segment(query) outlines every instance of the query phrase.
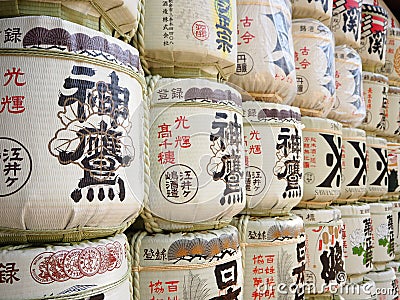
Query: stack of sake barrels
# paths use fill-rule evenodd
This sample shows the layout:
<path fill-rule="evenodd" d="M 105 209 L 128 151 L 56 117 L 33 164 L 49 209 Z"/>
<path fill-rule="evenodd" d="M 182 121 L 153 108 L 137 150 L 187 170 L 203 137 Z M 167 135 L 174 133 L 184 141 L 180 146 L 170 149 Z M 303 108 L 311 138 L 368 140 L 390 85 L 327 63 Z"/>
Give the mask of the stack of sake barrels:
<path fill-rule="evenodd" d="M 244 299 L 242 258 L 238 230 L 229 223 L 245 206 L 245 144 L 243 134 L 242 94 L 224 82 L 235 70 L 237 50 L 237 12 L 236 1 L 207 1 L 167 0 L 163 1 L 141 1 L 138 30 L 132 42 L 139 50 L 143 68 L 146 74 L 147 91 L 146 102 L 149 107 L 148 139 L 149 156 L 145 163 L 149 168 L 150 172 L 144 183 L 149 186 L 149 193 L 145 196 L 141 222 L 134 225 L 131 246 L 133 258 L 133 285 L 134 299 Z"/>
<path fill-rule="evenodd" d="M 137 2 L 131 1 L 56 1 L 1 1 L 0 20 L 1 35 L 0 52 L 3 77 L 0 114 L 0 162 L 0 299 L 115 299 L 128 300 L 132 298 L 131 268 L 129 244 L 126 236 L 122 233 L 140 213 L 144 195 L 144 155 L 143 96 L 145 81 L 137 50 L 128 44 L 137 28 Z"/>

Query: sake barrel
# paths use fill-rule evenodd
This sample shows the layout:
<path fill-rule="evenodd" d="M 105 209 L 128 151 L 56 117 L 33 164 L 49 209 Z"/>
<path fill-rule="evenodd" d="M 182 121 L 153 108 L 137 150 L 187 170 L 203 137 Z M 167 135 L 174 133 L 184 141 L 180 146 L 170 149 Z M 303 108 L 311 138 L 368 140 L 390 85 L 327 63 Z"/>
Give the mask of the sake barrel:
<path fill-rule="evenodd" d="M 328 26 L 330 23 L 332 16 L 333 0 L 317 0 L 313 1 L 303 0 L 291 0 L 293 13 L 293 19 L 312 18 L 319 20 Z"/>
<path fill-rule="evenodd" d="M 375 132 L 382 134 L 388 127 L 387 111 L 388 107 L 388 93 L 389 87 L 387 77 L 380 74 L 368 72 L 363 72 L 363 94 L 365 102 L 366 108 L 366 116 L 362 123 L 359 127 L 366 130 L 366 131 Z"/>
<path fill-rule="evenodd" d="M 400 143 L 395 143 L 389 142 L 388 145 L 388 193 L 385 195 L 385 199 L 390 200 L 398 200 L 400 193 L 400 176 L 399 172 L 400 160 Z"/>
<path fill-rule="evenodd" d="M 342 139 L 343 141 L 341 151 L 342 164 L 341 167 L 342 175 L 341 190 L 338 198 L 333 203 L 352 203 L 357 201 L 365 194 L 367 186 L 366 159 L 366 134 L 363 130 L 355 128 L 342 128 Z"/>
<path fill-rule="evenodd" d="M 370 136 L 367 136 L 367 190 L 365 194 L 362 198 L 365 201 L 376 201 L 383 197 L 388 191 L 388 162 L 387 143 L 387 139 Z"/>
<path fill-rule="evenodd" d="M 183 231 L 215 228 L 228 224 L 233 216 L 239 213 L 245 206 L 245 156 L 243 136 L 242 106 L 240 93 L 227 85 L 206 79 L 176 79 L 166 78 L 160 80 L 155 84 L 152 94 L 150 113 L 150 158 L 151 178 L 149 198 L 146 202 L 143 217 L 148 231 L 158 231 L 162 230 Z"/>
<path fill-rule="evenodd" d="M 400 28 L 390 28 L 387 32 L 386 54 L 385 59 L 386 57 L 385 63 L 383 67 L 378 70 L 383 73 L 392 81 L 399 83 L 400 81 Z"/>
<path fill-rule="evenodd" d="M 388 16 L 386 11 L 383 7 L 367 4 L 362 4 L 361 35 L 360 48 L 357 50 L 362 58 L 363 70 L 368 71 L 374 71 L 376 67 L 382 66 L 385 62 L 386 52 L 386 40 L 388 20 Z"/>
<path fill-rule="evenodd" d="M 377 290 L 376 285 L 374 281 L 366 277 L 364 277 L 361 282 L 353 283 L 347 283 L 346 285 L 339 289 L 339 292 L 343 299 L 348 300 L 358 300 L 356 299 L 365 300 L 377 300 Z"/>
<path fill-rule="evenodd" d="M 0 28 L 19 28 L 22 34 L 15 43 L 1 41 L 0 52 L 4 74 L 0 126 L 2 135 L 0 139 L 1 159 L 0 190 L 0 243 L 16 243 L 54 241 L 71 241 L 106 236 L 124 229 L 140 212 L 144 193 L 143 138 L 143 90 L 145 86 L 137 50 L 126 43 L 93 30 L 57 18 L 45 17 L 20 17 L 9 19 L 0 19 Z"/>
<path fill-rule="evenodd" d="M 129 41 L 135 33 L 138 26 L 139 11 L 138 10 L 139 0 L 101 0 L 97 1 L 69 0 L 54 0 L 50 1 L 42 0 L 0 0 L 1 7 L 0 18 L 10 18 L 20 16 L 47 16 L 58 17 L 68 21 L 88 27 L 125 40 Z M 20 28 L 13 29 L 13 27 L 9 27 L 5 33 L 11 38 L 16 38 L 21 33 Z"/>
<path fill-rule="evenodd" d="M 138 48 L 143 59 L 143 66 L 148 73 L 161 75 L 165 77 L 194 77 L 205 76 L 215 78 L 220 77 L 227 79 L 229 75 L 235 72 L 237 53 L 237 20 L 236 1 L 230 0 L 219 1 L 209 0 L 198 2 L 184 0 L 162 1 L 144 1 L 140 25 L 144 27 L 134 38 L 134 44 Z"/>
<path fill-rule="evenodd" d="M 328 119 L 309 117 L 302 117 L 302 122 L 304 125 L 303 132 L 304 162 L 304 187 L 303 198 L 297 206 L 305 207 L 319 207 L 328 205 L 339 196 L 341 189 L 341 162 L 342 132 L 342 125 L 335 121 Z"/>
<path fill-rule="evenodd" d="M 304 226 L 303 220 L 299 217 L 294 215 L 283 217 L 268 217 L 260 218 L 243 215 L 239 218 L 235 217 L 232 223 L 238 228 L 240 238 L 242 245 L 244 272 L 243 299 L 253 299 L 254 295 L 261 297 L 276 299 L 284 295 L 289 299 L 304 299 L 304 277 L 306 253 Z"/>
<path fill-rule="evenodd" d="M 279 104 L 251 101 L 243 101 L 244 133 L 246 153 L 246 208 L 241 212 L 253 215 L 280 215 L 285 214 L 301 200 L 303 191 L 303 149 L 301 116 L 298 108 Z"/>
<path fill-rule="evenodd" d="M 392 204 L 393 227 L 394 237 L 394 246 L 395 258 L 396 260 L 400 259 L 400 202 L 398 201 L 393 201 Z"/>
<path fill-rule="evenodd" d="M 386 264 L 387 268 L 392 268 L 395 273 L 396 279 L 396 286 L 397 292 L 399 292 L 400 274 L 400 262 L 398 261 L 392 261 Z"/>
<path fill-rule="evenodd" d="M 348 277 L 353 275 L 366 273 L 373 270 L 372 269 L 373 241 L 372 232 L 370 208 L 368 204 L 364 204 L 356 203 L 358 204 L 336 206 L 341 212 L 343 227 L 342 232 L 344 257 L 346 268 L 346 274 Z"/>
<path fill-rule="evenodd" d="M 332 32 L 327 27 L 317 20 L 311 19 L 300 19 L 298 20 L 293 20 L 293 25 L 292 29 L 294 48 L 297 85 L 297 94 L 292 105 L 300 107 L 303 115 L 314 116 L 326 116 L 333 106 L 335 101 L 335 71 L 334 48 L 334 38 Z"/>
<path fill-rule="evenodd" d="M 370 203 L 370 208 L 372 224 L 374 240 L 373 253 L 373 259 L 374 267 L 379 270 L 381 265 L 394 259 L 395 254 L 394 251 L 394 232 L 393 227 L 392 202 L 379 202 L 377 203 Z"/>
<path fill-rule="evenodd" d="M 126 236 L 122 234 L 102 239 L 88 240 L 76 243 L 65 243 L 37 245 L 1 246 L 0 251 L 0 269 L 2 273 L 2 291 L 0 295 L 0 299 L 7 300 L 46 299 L 93 299 L 116 299 L 127 300 L 131 299 L 132 290 L 130 281 L 131 273 L 131 267 L 129 261 L 129 246 Z"/>
<path fill-rule="evenodd" d="M 370 272 L 365 276 L 374 281 L 376 286 L 378 299 L 388 300 L 397 299 L 398 295 L 396 280 L 396 276 L 394 270 L 391 268 L 386 268 L 385 270 L 376 272 Z"/>
<path fill-rule="evenodd" d="M 238 19 L 238 36 L 236 72 L 229 77 L 229 81 L 250 93 L 254 99 L 263 101 L 289 104 L 293 101 L 297 91 L 292 32 L 291 11 L 291 5 L 289 0 L 271 0 L 254 2 L 242 1 L 237 1 Z"/>
<path fill-rule="evenodd" d="M 333 0 L 332 17 L 330 27 L 331 31 L 334 33 L 335 41 L 335 45 L 347 45 L 353 48 L 359 48 L 361 39 L 361 23 L 362 1 L 344 0 Z"/>
<path fill-rule="evenodd" d="M 324 209 L 296 209 L 292 212 L 302 218 L 305 226 L 306 240 L 305 290 L 305 294 L 319 294 L 328 293 L 334 291 L 345 284 L 346 280 L 342 233 L 343 223 L 340 210 L 332 207 L 328 207 Z"/>
<path fill-rule="evenodd" d="M 334 105 L 328 115 L 329 118 L 336 120 L 344 124 L 352 127 L 356 127 L 362 123 L 366 116 L 366 111 L 365 102 L 363 97 L 362 78 L 362 65 L 360 57 L 354 49 L 344 45 L 335 47 L 335 67 L 336 71 L 335 75 L 336 95 L 336 100 Z"/>
<path fill-rule="evenodd" d="M 165 299 L 204 299 L 243 299 L 243 269 L 241 259 L 242 255 L 240 249 L 237 229 L 232 226 L 227 226 L 222 229 L 190 233 L 155 234 L 151 235 L 145 232 L 137 232 L 132 239 L 133 263 L 133 282 L 134 300 L 157 298 L 161 296 Z"/>
<path fill-rule="evenodd" d="M 387 105 L 387 126 L 383 134 L 383 135 L 394 138 L 399 139 L 400 137 L 400 87 L 389 86 L 388 90 Z"/>

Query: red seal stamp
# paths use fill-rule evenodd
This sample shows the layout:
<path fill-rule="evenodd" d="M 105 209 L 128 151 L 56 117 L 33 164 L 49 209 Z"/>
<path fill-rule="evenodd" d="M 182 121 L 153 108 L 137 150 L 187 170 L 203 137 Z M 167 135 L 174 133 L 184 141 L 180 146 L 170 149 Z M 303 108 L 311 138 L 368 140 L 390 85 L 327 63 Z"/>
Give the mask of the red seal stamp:
<path fill-rule="evenodd" d="M 108 260 L 109 262 L 108 267 L 108 271 L 111 271 L 116 267 L 118 258 L 117 254 L 117 250 L 114 244 L 110 243 L 109 242 L 106 246 L 106 247 L 108 251 Z"/>
<path fill-rule="evenodd" d="M 95 248 L 99 251 L 101 260 L 100 261 L 100 267 L 98 273 L 100 274 L 104 273 L 108 270 L 109 258 L 109 254 L 107 249 L 106 246 L 102 245 L 98 246 Z"/>
<path fill-rule="evenodd" d="M 75 249 L 71 251 L 65 256 L 64 265 L 64 271 L 66 275 L 73 279 L 79 279 L 83 277 L 84 276 L 82 272 L 80 271 L 79 266 L 79 256 L 83 250 L 79 249 Z"/>
<path fill-rule="evenodd" d="M 83 275 L 88 276 L 92 276 L 96 274 L 99 271 L 100 267 L 101 257 L 100 253 L 97 249 L 93 247 L 91 247 L 83 249 L 79 256 L 79 268 Z"/>
<path fill-rule="evenodd" d="M 124 256 L 124 250 L 121 244 L 117 241 L 116 241 L 113 243 L 116 249 L 116 254 L 117 260 L 115 268 L 119 268 L 122 264 L 122 263 Z"/>
<path fill-rule="evenodd" d="M 50 275 L 47 268 L 49 258 L 55 253 L 53 252 L 45 252 L 38 254 L 33 260 L 30 266 L 30 272 L 33 279 L 37 282 L 41 284 L 48 284 L 54 282 L 54 280 Z"/>
<path fill-rule="evenodd" d="M 65 273 L 64 268 L 64 260 L 69 251 L 65 250 L 60 250 L 52 255 L 49 259 L 48 262 L 47 267 L 50 277 L 56 281 L 60 282 L 67 281 L 70 277 Z"/>
<path fill-rule="evenodd" d="M 192 33 L 195 38 L 202 41 L 207 40 L 209 37 L 210 32 L 209 29 L 208 25 L 205 22 L 201 21 L 196 21 L 192 26 Z"/>

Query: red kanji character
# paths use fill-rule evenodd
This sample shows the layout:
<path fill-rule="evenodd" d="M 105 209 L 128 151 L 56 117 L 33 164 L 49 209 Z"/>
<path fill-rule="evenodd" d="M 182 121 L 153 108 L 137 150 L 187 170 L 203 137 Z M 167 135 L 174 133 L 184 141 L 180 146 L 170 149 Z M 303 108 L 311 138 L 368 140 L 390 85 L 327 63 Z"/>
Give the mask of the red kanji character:
<path fill-rule="evenodd" d="M 7 81 L 4 85 L 5 86 L 7 86 L 11 81 L 14 77 L 14 82 L 16 86 L 22 86 L 26 84 L 26 82 L 19 82 L 18 79 L 19 75 L 23 75 L 26 73 L 21 72 L 20 68 L 19 67 L 17 71 L 15 67 L 13 67 L 11 72 L 8 68 L 6 73 L 4 73 L 4 77 L 9 77 Z"/>
<path fill-rule="evenodd" d="M 162 164 L 166 164 L 168 163 L 175 164 L 175 162 L 174 151 L 169 151 L 165 152 L 160 152 L 158 155 L 158 162 Z"/>
<path fill-rule="evenodd" d="M 164 293 L 165 290 L 164 289 L 162 285 L 162 283 L 159 279 L 158 281 L 154 283 L 151 280 L 149 284 L 150 292 L 151 294 L 155 293 L 160 294 Z"/>
<path fill-rule="evenodd" d="M 300 63 L 300 65 L 304 68 L 302 69 L 306 69 L 310 64 L 311 66 L 311 63 L 305 59 L 303 59 Z"/>
<path fill-rule="evenodd" d="M 186 116 L 180 116 L 176 118 L 175 123 L 177 123 L 177 126 L 174 128 L 178 129 L 181 125 L 183 129 L 187 129 L 191 127 L 189 125 L 187 126 L 185 125 L 185 122 L 189 121 L 186 118 Z"/>
<path fill-rule="evenodd" d="M 246 33 L 241 36 L 241 37 L 245 42 L 247 44 L 254 38 L 256 37 L 250 33 L 247 30 Z"/>
<path fill-rule="evenodd" d="M 263 293 L 257 290 L 256 290 L 252 292 L 252 296 L 253 300 L 259 300 L 263 297 Z"/>
<path fill-rule="evenodd" d="M 260 140 L 261 138 L 259 136 L 260 132 L 256 130 L 254 130 L 250 132 L 250 140 L 257 139 L 255 140 Z"/>
<path fill-rule="evenodd" d="M 259 256 L 254 255 L 253 258 L 253 264 L 264 264 L 264 260 L 262 255 L 257 255 Z"/>
<path fill-rule="evenodd" d="M 296 62 L 299 61 L 299 54 L 296 50 L 294 53 L 294 58 Z"/>
<path fill-rule="evenodd" d="M 303 46 L 305 47 L 300 49 L 302 55 L 303 55 L 307 56 L 309 53 L 310 49 L 306 48 L 306 46 Z"/>
<path fill-rule="evenodd" d="M 263 153 L 261 151 L 261 145 L 251 145 L 250 148 L 249 154 L 253 153 L 254 154 L 259 154 Z"/>
<path fill-rule="evenodd" d="M 253 279 L 253 287 L 257 287 L 262 284 L 263 281 L 262 278 L 256 277 L 254 278 Z"/>
<path fill-rule="evenodd" d="M 21 113 L 25 111 L 25 108 L 23 104 L 24 96 L 12 96 L 11 99 L 13 104 L 12 104 L 11 108 L 12 109 L 8 108 L 8 111 L 13 114 L 17 114 Z"/>
<path fill-rule="evenodd" d="M 176 149 L 179 145 L 180 148 L 187 148 L 191 147 L 190 138 L 190 136 L 177 136 L 175 140 L 175 147 Z"/>
<path fill-rule="evenodd" d="M 269 265 L 270 264 L 274 263 L 274 255 L 265 255 L 266 261 Z"/>
<path fill-rule="evenodd" d="M 251 26 L 251 22 L 254 20 L 247 17 L 249 16 L 247 16 L 243 19 L 238 20 L 241 22 L 242 22 L 243 26 L 245 27 L 249 27 Z"/>
<path fill-rule="evenodd" d="M 167 147 L 172 145 L 172 141 L 171 143 L 167 141 L 169 140 L 168 139 L 164 139 L 161 143 L 159 143 L 160 148 L 162 146 L 164 146 L 164 149 L 168 148 Z"/>
<path fill-rule="evenodd" d="M 0 110 L 0 113 L 3 113 L 4 109 L 5 111 L 6 106 L 9 111 L 9 106 L 12 100 L 12 98 L 8 96 L 4 97 L 6 98 L 3 97 L 1 103 L 2 106 Z"/>
<path fill-rule="evenodd" d="M 158 126 L 159 129 L 160 127 L 160 131 L 158 133 L 158 138 L 167 138 L 172 137 L 172 133 L 169 128 L 172 125 L 165 124 L 165 121 L 164 123 Z"/>
<path fill-rule="evenodd" d="M 176 285 L 180 282 L 177 280 L 173 280 L 175 281 L 168 281 L 164 283 L 167 285 L 168 292 L 172 293 L 176 293 L 178 290 L 178 285 Z"/>

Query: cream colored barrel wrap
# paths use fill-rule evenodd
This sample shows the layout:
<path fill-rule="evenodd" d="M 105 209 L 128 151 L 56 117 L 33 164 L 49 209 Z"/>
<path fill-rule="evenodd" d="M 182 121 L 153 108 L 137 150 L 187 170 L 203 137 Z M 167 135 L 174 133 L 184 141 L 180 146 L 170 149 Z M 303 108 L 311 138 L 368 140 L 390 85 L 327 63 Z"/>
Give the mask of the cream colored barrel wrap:
<path fill-rule="evenodd" d="M 203 76 L 214 77 L 221 76 L 226 79 L 231 74 L 235 72 L 235 64 L 237 56 L 237 22 L 236 1 L 230 0 L 217 1 L 211 0 L 202 0 L 194 2 L 185 0 L 164 1 L 159 0 L 145 1 L 144 10 L 144 27 L 143 32 L 138 32 L 141 54 L 147 62 L 153 75 L 157 74 L 167 77 L 194 77 Z"/>
<path fill-rule="evenodd" d="M 300 217 L 292 215 L 286 217 L 264 218 L 259 218 L 242 215 L 244 216 L 234 218 L 233 223 L 238 229 L 241 240 L 244 268 L 244 284 L 243 291 L 244 299 L 253 299 L 254 295 L 259 295 L 271 299 L 279 299 L 285 295 L 286 299 L 304 299 L 304 277 L 306 253 L 305 240 L 304 223 Z"/>
<path fill-rule="evenodd" d="M 312 295 L 308 294 L 305 296 L 305 300 L 341 300 L 345 299 L 343 298 L 339 295 L 330 293 L 326 293 L 324 294 Z"/>
<path fill-rule="evenodd" d="M 367 136 L 367 190 L 365 194 L 362 198 L 367 201 L 374 201 L 378 200 L 388 192 L 388 158 L 387 143 L 386 139 L 371 136 Z"/>
<path fill-rule="evenodd" d="M 0 247 L 0 269 L 2 274 L 0 299 L 5 300 L 50 299 L 61 299 L 65 300 L 76 299 L 86 299 L 91 296 L 104 296 L 100 299 L 114 299 L 129 300 L 131 296 L 131 289 L 126 283 L 130 277 L 129 246 L 126 236 L 121 233 L 115 236 L 96 240 L 89 240 L 76 243 L 64 243 L 40 245 L 6 246 Z M 118 295 L 119 298 L 103 297 L 107 295 Z"/>
<path fill-rule="evenodd" d="M 297 94 L 292 104 L 293 105 L 301 108 L 303 115 L 314 116 L 326 116 L 334 105 L 336 92 L 335 89 L 335 69 L 334 46 L 334 38 L 332 32 L 327 27 L 317 20 L 311 19 L 300 19 L 298 20 L 293 20 L 293 27 L 292 27 L 294 47 L 297 85 Z"/>
<path fill-rule="evenodd" d="M 366 134 L 364 130 L 353 128 L 342 128 L 343 139 L 341 152 L 342 163 L 341 167 L 342 175 L 341 189 L 339 197 L 333 203 L 351 203 L 356 201 L 362 197 L 365 194 L 367 186 L 366 159 Z"/>
<path fill-rule="evenodd" d="M 367 4 L 362 5 L 361 37 L 360 48 L 357 49 L 362 59 L 363 65 L 363 70 L 370 71 L 374 71 L 376 67 L 380 67 L 385 63 L 386 51 L 386 47 L 388 20 L 388 16 L 386 11 L 383 7 Z"/>
<path fill-rule="evenodd" d="M 356 49 L 360 47 L 361 35 L 361 18 L 362 6 L 363 0 L 333 0 L 332 17 L 330 27 L 331 31 L 334 33 L 336 45 L 347 45 L 351 47 Z"/>
<path fill-rule="evenodd" d="M 399 291 L 400 275 L 400 262 L 398 261 L 392 261 L 386 264 L 387 269 L 388 268 L 392 268 L 395 273 L 396 279 L 396 285 L 397 291 Z"/>
<path fill-rule="evenodd" d="M 388 192 L 385 197 L 385 199 L 392 200 L 398 200 L 400 195 L 400 176 L 399 172 L 400 160 L 400 143 L 396 143 L 388 142 Z"/>
<path fill-rule="evenodd" d="M 342 129 L 342 125 L 334 120 L 310 117 L 302 117 L 302 123 L 304 124 L 303 133 L 304 161 L 304 190 L 303 197 L 299 205 L 309 207 L 313 206 L 318 207 L 329 205 L 333 201 L 339 196 L 341 189 L 341 165 Z"/>
<path fill-rule="evenodd" d="M 374 281 L 370 279 L 366 275 L 362 281 L 358 283 L 348 283 L 339 290 L 340 295 L 346 300 L 377 300 L 377 294 L 376 285 Z"/>
<path fill-rule="evenodd" d="M 400 259 L 400 201 L 393 201 L 392 204 L 393 227 L 394 239 L 394 245 L 395 259 Z"/>
<path fill-rule="evenodd" d="M 386 57 L 384 66 L 378 70 L 388 76 L 389 80 L 400 83 L 400 28 L 390 28 L 387 32 Z"/>
<path fill-rule="evenodd" d="M 388 92 L 387 105 L 387 127 L 383 134 L 386 136 L 399 139 L 400 137 L 400 87 L 389 86 Z"/>
<path fill-rule="evenodd" d="M 378 203 L 370 203 L 370 208 L 372 224 L 374 240 L 373 255 L 373 264 L 379 264 L 388 262 L 394 259 L 395 255 L 394 248 L 394 237 L 392 207 L 392 202 L 380 202 Z"/>
<path fill-rule="evenodd" d="M 229 81 L 247 91 L 257 100 L 280 103 L 289 104 L 293 101 L 297 90 L 295 69 L 294 62 L 294 54 L 292 33 L 291 10 L 291 4 L 289 0 L 281 0 L 253 1 L 237 0 L 238 12 L 238 51 L 236 65 L 236 72 L 229 77 Z"/>
<path fill-rule="evenodd" d="M 204 79 L 182 79 L 160 79 L 153 92 L 150 116 L 150 153 L 151 181 L 149 201 L 145 206 L 146 210 L 153 215 L 153 221 L 145 219 L 146 222 L 152 222 L 162 229 L 177 231 L 197 229 L 199 225 L 203 228 L 212 228 L 228 224 L 232 217 L 240 212 L 245 207 L 245 158 L 241 101 L 241 94 L 227 85 Z M 149 228 L 157 226 L 149 224 Z"/>
<path fill-rule="evenodd" d="M 359 127 L 366 130 L 366 131 L 375 132 L 382 134 L 388 127 L 387 113 L 388 105 L 388 93 L 389 87 L 387 77 L 380 74 L 368 72 L 363 72 L 363 94 L 365 102 L 366 108 L 366 116 L 362 123 Z"/>
<path fill-rule="evenodd" d="M 138 5 L 140 0 L 96 0 L 92 1 L 76 0 L 54 0 L 50 1 L 42 0 L 0 0 L 0 5 L 2 9 L 0 13 L 0 18 L 7 18 L 19 16 L 31 16 L 44 15 L 62 18 L 68 21 L 82 25 L 129 41 L 132 37 L 138 26 Z"/>
<path fill-rule="evenodd" d="M 328 26 L 331 22 L 332 14 L 333 0 L 316 0 L 312 1 L 304 0 L 291 0 L 292 4 L 293 14 L 293 19 L 312 18 L 319 20 Z"/>
<path fill-rule="evenodd" d="M 32 241 L 69 241 L 110 235 L 137 216 L 142 206 L 143 194 L 143 97 L 144 79 L 141 72 L 137 50 L 121 41 L 92 30 L 57 18 L 43 17 L 23 17 L 0 20 L 0 31 L 10 28 L 18 28 L 22 34 L 13 42 L 0 40 L 0 53 L 4 77 L 2 85 L 3 99 L 0 109 L 1 149 L 0 197 L 0 243 L 20 243 Z"/>
<path fill-rule="evenodd" d="M 397 287 L 395 271 L 391 268 L 386 268 L 385 270 L 376 272 L 369 272 L 366 277 L 374 281 L 376 286 L 377 290 L 378 299 L 387 300 L 392 300 L 397 299 L 398 295 L 398 291 Z"/>
<path fill-rule="evenodd" d="M 307 209 L 296 209 L 292 211 L 302 218 L 304 222 L 306 237 L 306 256 L 305 279 L 306 285 L 305 294 L 320 294 L 330 292 L 345 284 L 346 280 L 345 265 L 342 234 L 343 222 L 341 218 L 341 212 L 337 208 L 329 207 L 325 209 L 317 209 L 313 210 Z"/>
<path fill-rule="evenodd" d="M 241 212 L 253 215 L 281 215 L 288 212 L 301 200 L 303 191 L 303 146 L 301 116 L 298 108 L 279 104 L 251 101 L 243 101 L 244 125 L 244 134 L 246 153 L 246 208 Z"/>
<path fill-rule="evenodd" d="M 372 270 L 373 240 L 370 208 L 368 204 L 355 204 L 351 205 L 343 205 L 335 207 L 340 210 L 342 218 L 343 224 L 342 236 L 343 240 L 343 247 L 347 276 L 351 276 L 355 274 L 361 274 L 366 273 Z"/>
<path fill-rule="evenodd" d="M 243 270 L 237 229 L 232 226 L 227 226 L 222 229 L 190 233 L 178 233 L 149 235 L 145 232 L 137 232 L 132 239 L 134 291 L 134 300 L 169 298 L 174 299 L 244 299 L 243 294 Z"/>
<path fill-rule="evenodd" d="M 335 46 L 335 69 L 336 100 L 334 105 L 328 115 L 329 118 L 336 120 L 346 125 L 353 127 L 360 125 L 366 116 L 366 108 L 363 96 L 362 79 L 362 67 L 361 58 L 355 50 L 347 46 Z"/>

